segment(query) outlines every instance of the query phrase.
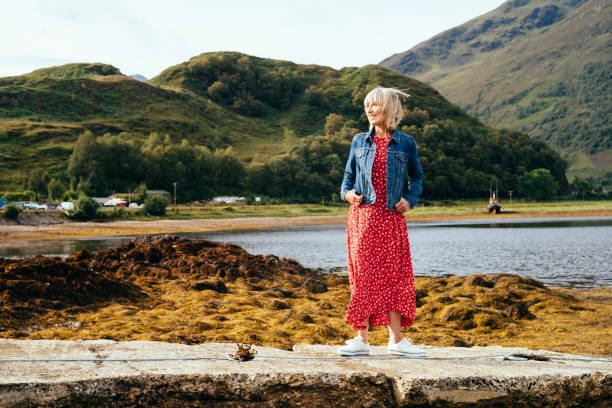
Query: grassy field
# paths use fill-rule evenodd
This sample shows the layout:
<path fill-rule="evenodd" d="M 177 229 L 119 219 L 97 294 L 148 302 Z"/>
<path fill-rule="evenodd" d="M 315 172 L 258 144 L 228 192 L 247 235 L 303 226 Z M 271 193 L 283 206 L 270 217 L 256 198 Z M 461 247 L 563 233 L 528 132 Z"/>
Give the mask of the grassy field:
<path fill-rule="evenodd" d="M 132 220 L 171 219 L 214 218 L 249 217 L 293 217 L 317 215 L 346 215 L 348 207 L 344 202 L 336 204 L 291 204 L 257 205 L 235 204 L 231 205 L 213 204 L 197 206 L 189 206 L 168 207 L 166 217 L 149 217 L 139 214 L 138 210 L 126 209 L 120 219 Z M 535 213 L 577 212 L 585 211 L 612 210 L 612 201 L 568 201 L 532 202 L 513 200 L 513 202 L 502 203 L 502 214 L 508 214 L 517 215 Z M 406 214 L 407 218 L 423 216 L 452 216 L 483 215 L 487 214 L 486 201 L 459 201 L 441 204 L 416 207 Z M 111 215 L 113 210 L 104 210 L 107 214 Z"/>

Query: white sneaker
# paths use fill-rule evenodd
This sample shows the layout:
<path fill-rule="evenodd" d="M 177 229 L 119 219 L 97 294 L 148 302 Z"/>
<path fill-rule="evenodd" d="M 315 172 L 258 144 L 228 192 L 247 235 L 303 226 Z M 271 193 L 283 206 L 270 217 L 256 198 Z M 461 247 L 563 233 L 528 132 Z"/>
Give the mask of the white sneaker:
<path fill-rule="evenodd" d="M 388 354 L 404 356 L 422 357 L 426 356 L 426 352 L 423 350 L 418 348 L 413 345 L 410 339 L 403 338 L 400 342 L 396 343 L 390 340 L 387 348 L 387 352 Z"/>
<path fill-rule="evenodd" d="M 358 335 L 355 338 L 349 339 L 344 342 L 347 344 L 349 344 L 356 341 L 359 341 L 363 342 L 363 338 Z"/>
<path fill-rule="evenodd" d="M 369 355 L 370 351 L 370 346 L 362 341 L 361 338 L 350 339 L 346 346 L 342 346 L 337 349 L 337 353 L 344 356 L 367 355 Z"/>

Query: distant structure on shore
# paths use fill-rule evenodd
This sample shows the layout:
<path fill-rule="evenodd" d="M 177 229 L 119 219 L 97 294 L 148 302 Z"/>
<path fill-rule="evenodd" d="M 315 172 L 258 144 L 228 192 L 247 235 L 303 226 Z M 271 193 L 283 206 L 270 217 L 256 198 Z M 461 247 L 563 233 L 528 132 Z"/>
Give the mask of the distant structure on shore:
<path fill-rule="evenodd" d="M 245 197 L 233 196 L 220 196 L 212 198 L 215 203 L 231 204 L 235 204 L 237 202 L 241 201 L 245 201 L 246 199 Z"/>
<path fill-rule="evenodd" d="M 491 214 L 499 214 L 501 211 L 501 205 L 499 204 L 498 193 L 497 183 L 496 181 L 495 188 L 494 190 L 490 185 L 490 197 L 488 207 L 488 212 Z"/>

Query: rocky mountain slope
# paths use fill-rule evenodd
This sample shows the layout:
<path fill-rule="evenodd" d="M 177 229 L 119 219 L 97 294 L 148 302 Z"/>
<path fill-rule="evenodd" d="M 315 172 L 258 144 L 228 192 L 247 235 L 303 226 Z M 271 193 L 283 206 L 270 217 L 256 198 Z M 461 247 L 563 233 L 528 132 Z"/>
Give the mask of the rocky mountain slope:
<path fill-rule="evenodd" d="M 533 138 L 545 141 L 571 160 L 570 175 L 594 176 L 609 186 L 612 181 L 612 141 L 610 120 L 612 109 L 610 84 L 612 75 L 610 30 L 612 26 L 612 0 L 509 0 L 494 10 L 419 44 L 410 50 L 390 56 L 379 64 L 430 84 L 440 91 L 442 95 L 491 126 L 515 129 L 527 133 Z"/>

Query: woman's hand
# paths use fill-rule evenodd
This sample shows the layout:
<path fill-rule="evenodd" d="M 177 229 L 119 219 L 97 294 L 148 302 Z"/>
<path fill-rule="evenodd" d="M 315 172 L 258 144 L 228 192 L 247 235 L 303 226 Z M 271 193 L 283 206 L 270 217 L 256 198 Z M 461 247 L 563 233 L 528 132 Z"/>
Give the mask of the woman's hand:
<path fill-rule="evenodd" d="M 349 202 L 350 205 L 358 205 L 362 202 L 363 198 L 363 196 L 361 195 L 357 195 L 355 190 L 353 189 L 347 192 L 344 197 L 345 201 Z"/>
<path fill-rule="evenodd" d="M 402 214 L 410 210 L 410 207 L 408 201 L 403 198 L 401 198 L 399 202 L 395 204 L 395 208 L 398 213 Z"/>

